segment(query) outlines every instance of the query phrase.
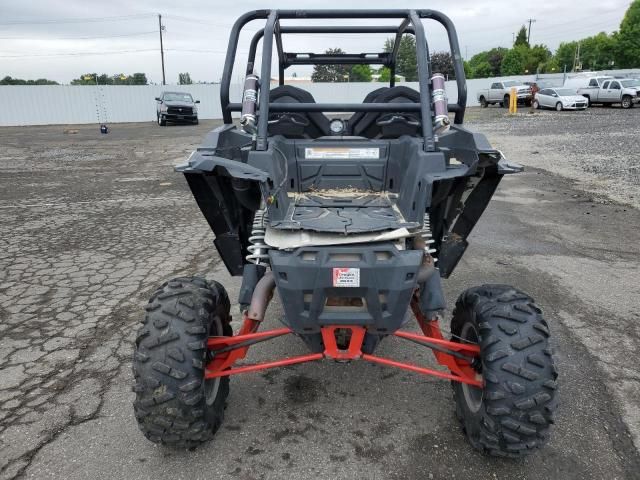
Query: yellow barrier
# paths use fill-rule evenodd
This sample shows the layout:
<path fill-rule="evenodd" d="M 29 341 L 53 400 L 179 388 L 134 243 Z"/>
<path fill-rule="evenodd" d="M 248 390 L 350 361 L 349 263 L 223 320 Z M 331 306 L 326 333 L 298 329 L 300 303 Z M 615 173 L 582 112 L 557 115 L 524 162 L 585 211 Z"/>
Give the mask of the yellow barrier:
<path fill-rule="evenodd" d="M 517 89 L 513 86 L 510 91 L 509 113 L 512 114 L 516 114 L 517 112 Z"/>

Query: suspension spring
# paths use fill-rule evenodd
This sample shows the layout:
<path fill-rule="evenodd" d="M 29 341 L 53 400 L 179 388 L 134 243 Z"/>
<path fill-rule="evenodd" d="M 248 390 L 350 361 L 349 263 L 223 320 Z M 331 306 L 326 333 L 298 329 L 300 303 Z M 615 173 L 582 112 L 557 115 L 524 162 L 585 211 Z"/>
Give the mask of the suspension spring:
<path fill-rule="evenodd" d="M 246 260 L 257 265 L 268 263 L 269 256 L 268 255 L 269 246 L 264 241 L 266 230 L 266 226 L 268 218 L 266 208 L 255 211 L 251 234 L 248 240 L 251 244 L 247 249 L 250 253 L 246 256 Z"/>
<path fill-rule="evenodd" d="M 432 248 L 432 244 L 435 242 L 432 237 L 432 234 L 430 228 L 430 223 L 429 214 L 425 213 L 423 220 L 423 227 L 420 235 L 423 240 L 425 254 L 430 255 L 436 252 L 436 248 Z M 434 262 L 438 259 L 434 257 Z"/>

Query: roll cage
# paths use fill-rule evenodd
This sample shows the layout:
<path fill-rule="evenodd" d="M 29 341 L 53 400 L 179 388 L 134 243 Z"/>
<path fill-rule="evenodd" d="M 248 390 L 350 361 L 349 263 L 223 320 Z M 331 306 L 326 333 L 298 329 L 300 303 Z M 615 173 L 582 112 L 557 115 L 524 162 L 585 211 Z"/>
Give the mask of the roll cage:
<path fill-rule="evenodd" d="M 274 37 L 278 56 L 279 84 L 284 85 L 284 72 L 290 65 L 346 64 L 373 64 L 386 66 L 391 70 L 390 86 L 394 86 L 397 56 L 401 38 L 405 34 L 415 34 L 419 91 L 422 101 L 418 103 L 270 103 L 269 98 L 269 88 L 260 88 L 256 146 L 256 150 L 267 150 L 268 122 L 270 112 L 419 112 L 423 127 L 424 151 L 436 151 L 430 97 L 430 80 L 431 72 L 428 46 L 422 19 L 432 19 L 441 24 L 447 32 L 457 85 L 458 96 L 456 104 L 448 104 L 448 111 L 455 113 L 454 123 L 463 124 L 467 95 L 464 68 L 454 25 L 448 17 L 439 12 L 430 10 L 257 10 L 246 13 L 237 20 L 231 30 L 221 85 L 221 105 L 225 124 L 232 124 L 232 112 L 240 112 L 243 104 L 230 101 L 230 86 L 240 33 L 246 24 L 254 20 L 266 19 L 265 27 L 256 32 L 251 41 L 246 70 L 246 75 L 253 74 L 259 40 L 263 42 L 260 78 L 265 82 L 270 83 Z M 282 34 L 346 33 L 350 34 L 395 33 L 394 49 L 390 52 L 372 53 L 317 54 L 313 53 L 292 53 L 283 51 Z M 281 19 L 312 20 L 310 19 L 402 19 L 398 26 L 280 26 Z"/>

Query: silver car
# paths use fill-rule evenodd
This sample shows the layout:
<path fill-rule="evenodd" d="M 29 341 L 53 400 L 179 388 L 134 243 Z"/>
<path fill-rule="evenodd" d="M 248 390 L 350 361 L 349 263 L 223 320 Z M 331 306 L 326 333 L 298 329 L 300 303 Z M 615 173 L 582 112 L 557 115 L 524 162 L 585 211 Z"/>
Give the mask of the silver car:
<path fill-rule="evenodd" d="M 533 103 L 534 108 L 553 108 L 558 111 L 561 111 L 566 109 L 571 110 L 586 109 L 588 105 L 588 101 L 585 97 L 578 95 L 575 90 L 567 88 L 545 88 L 536 93 Z"/>

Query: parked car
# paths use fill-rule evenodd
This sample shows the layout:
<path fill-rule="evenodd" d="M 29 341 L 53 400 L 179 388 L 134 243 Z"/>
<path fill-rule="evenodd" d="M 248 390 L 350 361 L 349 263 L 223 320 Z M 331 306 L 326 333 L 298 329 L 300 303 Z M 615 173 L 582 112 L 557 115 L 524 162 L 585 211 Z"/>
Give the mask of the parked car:
<path fill-rule="evenodd" d="M 156 97 L 157 105 L 157 121 L 159 126 L 165 126 L 167 122 L 186 122 L 198 124 L 198 113 L 196 105 L 201 102 L 198 100 L 194 100 L 190 93 L 183 92 L 163 92 L 160 97 Z"/>
<path fill-rule="evenodd" d="M 616 79 L 609 79 L 604 81 L 599 88 L 590 86 L 585 88 L 578 88 L 577 93 L 587 98 L 589 105 L 594 104 L 621 104 L 623 109 L 630 108 L 640 101 L 640 97 L 638 97 L 638 90 L 633 87 L 626 87 L 620 82 L 626 82 L 626 80 Z"/>
<path fill-rule="evenodd" d="M 532 99 L 531 87 L 509 79 L 508 81 L 494 82 L 489 89 L 480 90 L 477 94 L 477 98 L 480 104 L 483 108 L 489 105 L 498 103 L 508 109 L 510 98 L 511 90 L 514 86 L 517 91 L 517 95 L 518 101 L 529 105 Z"/>
<path fill-rule="evenodd" d="M 566 88 L 545 88 L 536 93 L 533 103 L 534 108 L 553 108 L 558 111 L 561 111 L 567 109 L 571 110 L 586 109 L 588 105 L 587 99 L 581 95 L 577 95 L 574 90 Z"/>

